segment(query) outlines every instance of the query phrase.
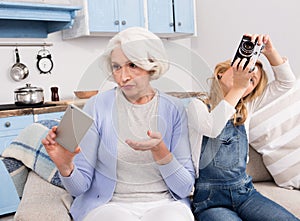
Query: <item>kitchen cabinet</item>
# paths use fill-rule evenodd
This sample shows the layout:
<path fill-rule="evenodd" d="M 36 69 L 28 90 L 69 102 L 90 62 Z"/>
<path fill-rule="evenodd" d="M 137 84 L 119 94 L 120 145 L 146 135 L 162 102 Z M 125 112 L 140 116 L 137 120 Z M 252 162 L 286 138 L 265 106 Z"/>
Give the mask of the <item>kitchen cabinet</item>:
<path fill-rule="evenodd" d="M 162 37 L 172 38 L 173 37 L 181 37 L 190 36 L 195 34 L 195 17 L 194 12 L 195 4 L 195 0 L 114 0 L 87 0 L 82 3 L 82 10 L 79 11 L 72 28 L 63 30 L 63 39 L 70 39 L 83 36 L 112 36 L 123 29 L 134 26 L 145 27 Z"/>
<path fill-rule="evenodd" d="M 44 4 L 32 2 L 12 2 L 0 1 L 0 38 L 47 38 L 48 34 L 54 32 L 69 28 L 72 26 L 76 13 L 80 8 L 76 6 L 72 6 L 57 4 L 59 5 L 49 4 Z M 49 3 L 53 1 L 48 0 Z"/>
<path fill-rule="evenodd" d="M 143 1 L 139 0 L 88 0 L 88 4 L 89 20 L 90 20 L 89 25 L 90 32 L 94 33 L 101 32 L 118 32 L 129 27 L 138 26 L 144 26 L 143 5 Z"/>
<path fill-rule="evenodd" d="M 0 155 L 3 151 L 10 143 L 19 133 L 22 129 L 34 122 L 33 115 L 25 115 L 21 116 L 16 116 L 0 118 Z"/>
<path fill-rule="evenodd" d="M 194 0 L 184 0 L 186 1 L 178 0 L 147 0 L 148 24 L 148 29 L 162 37 L 167 37 L 183 35 L 189 35 L 187 34 L 193 35 L 195 31 L 194 24 Z"/>
<path fill-rule="evenodd" d="M 63 39 L 69 39 L 84 36 L 112 36 L 116 33 L 126 28 L 136 26 L 145 27 L 144 12 L 144 0 L 87 0 L 82 3 L 82 10 L 78 11 L 78 16 L 76 16 L 75 21 L 73 27 L 69 29 L 63 30 Z"/>

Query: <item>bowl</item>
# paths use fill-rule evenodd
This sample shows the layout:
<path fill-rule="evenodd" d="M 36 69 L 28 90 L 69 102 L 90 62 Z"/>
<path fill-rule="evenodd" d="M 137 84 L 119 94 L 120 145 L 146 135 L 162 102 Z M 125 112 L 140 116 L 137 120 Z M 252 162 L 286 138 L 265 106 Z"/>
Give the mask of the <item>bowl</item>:
<path fill-rule="evenodd" d="M 89 91 L 74 91 L 75 96 L 80 99 L 87 99 L 97 94 L 98 92 L 98 90 L 93 90 Z"/>

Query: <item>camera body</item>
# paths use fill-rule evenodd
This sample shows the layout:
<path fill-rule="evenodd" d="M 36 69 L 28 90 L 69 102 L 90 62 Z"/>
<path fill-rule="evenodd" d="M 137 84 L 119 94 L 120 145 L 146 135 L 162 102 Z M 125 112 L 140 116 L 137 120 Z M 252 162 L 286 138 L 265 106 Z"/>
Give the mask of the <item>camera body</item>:
<path fill-rule="evenodd" d="M 258 40 L 257 38 L 254 43 L 251 41 L 251 37 L 247 36 L 243 36 L 231 64 L 232 66 L 236 59 L 240 58 L 241 60 L 245 58 L 247 59 L 243 68 L 244 70 L 250 61 L 251 58 L 255 59 L 254 60 L 254 64 L 252 68 L 251 66 L 250 72 L 252 72 L 254 70 L 256 61 L 257 61 L 259 56 L 260 56 L 261 52 L 264 47 L 264 44 L 260 45 L 257 44 Z"/>

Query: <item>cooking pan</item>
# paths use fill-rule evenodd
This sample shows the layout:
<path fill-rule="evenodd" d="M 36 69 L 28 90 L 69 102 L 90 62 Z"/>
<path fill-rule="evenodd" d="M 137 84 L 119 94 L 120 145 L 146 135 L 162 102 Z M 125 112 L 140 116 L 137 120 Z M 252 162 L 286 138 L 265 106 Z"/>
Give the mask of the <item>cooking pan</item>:
<path fill-rule="evenodd" d="M 20 62 L 20 58 L 18 49 L 16 48 L 15 50 L 16 62 L 12 67 L 10 71 L 10 75 L 14 81 L 20 81 L 24 79 L 28 76 L 29 72 L 29 70 L 27 66 Z"/>

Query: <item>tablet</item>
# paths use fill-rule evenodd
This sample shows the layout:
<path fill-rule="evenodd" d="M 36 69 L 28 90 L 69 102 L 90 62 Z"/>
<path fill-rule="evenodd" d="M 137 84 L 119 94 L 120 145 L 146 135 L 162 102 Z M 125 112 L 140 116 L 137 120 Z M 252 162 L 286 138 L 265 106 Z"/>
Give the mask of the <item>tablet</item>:
<path fill-rule="evenodd" d="M 81 109 L 73 104 L 69 104 L 57 128 L 56 135 L 57 133 L 56 142 L 57 142 L 65 148 L 72 152 L 74 152 L 75 148 L 77 147 L 84 136 L 92 124 L 93 122 L 93 118 L 86 113 Z"/>

